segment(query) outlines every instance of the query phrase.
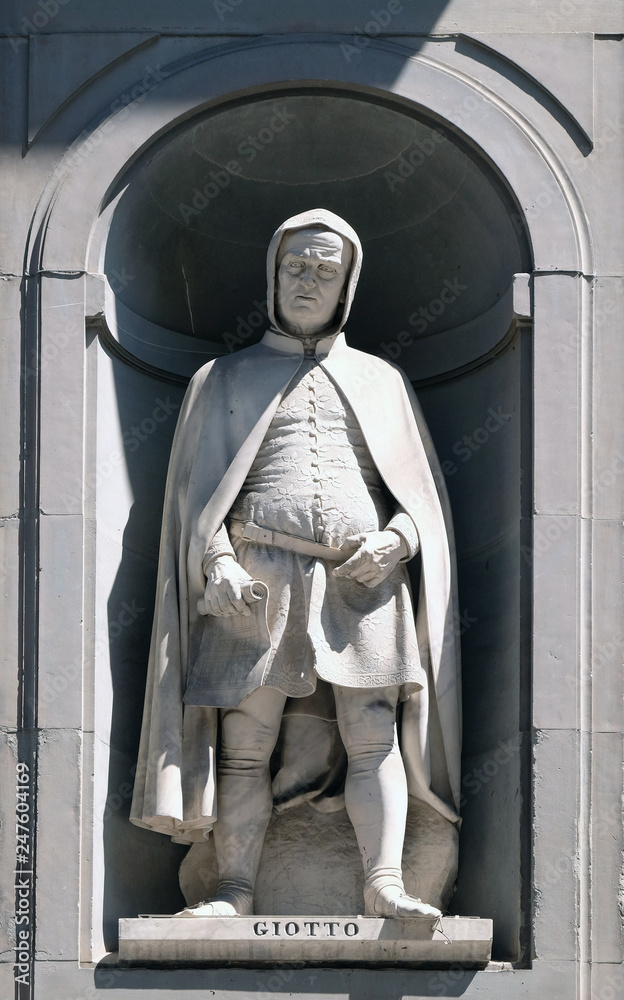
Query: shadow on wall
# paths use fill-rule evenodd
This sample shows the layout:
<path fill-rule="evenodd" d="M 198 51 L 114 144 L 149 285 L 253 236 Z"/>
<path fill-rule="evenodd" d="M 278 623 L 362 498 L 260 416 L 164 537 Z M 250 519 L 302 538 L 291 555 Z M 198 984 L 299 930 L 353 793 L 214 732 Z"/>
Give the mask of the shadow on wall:
<path fill-rule="evenodd" d="M 111 671 L 106 686 L 112 688 L 112 713 L 110 723 L 110 751 L 107 794 L 103 815 L 104 861 L 104 931 L 107 950 L 117 950 L 117 919 L 142 913 L 171 913 L 185 905 L 178 884 L 178 869 L 187 848 L 172 844 L 169 838 L 138 828 L 128 822 L 142 714 L 154 598 L 162 505 L 168 458 L 184 388 L 150 378 L 119 361 L 110 359 L 99 347 L 99 394 L 112 407 L 117 407 L 120 430 L 117 448 L 123 451 L 132 489 L 123 490 L 123 474 L 101 483 L 100 493 L 110 531 L 103 529 L 104 539 L 98 538 L 98 570 L 111 580 L 108 599 L 108 656 L 101 669 Z"/>

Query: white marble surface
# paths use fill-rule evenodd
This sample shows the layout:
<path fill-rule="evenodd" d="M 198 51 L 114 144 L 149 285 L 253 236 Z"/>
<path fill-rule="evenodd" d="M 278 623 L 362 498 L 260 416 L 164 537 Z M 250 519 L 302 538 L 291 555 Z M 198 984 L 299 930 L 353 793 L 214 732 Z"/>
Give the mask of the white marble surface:
<path fill-rule="evenodd" d="M 344 809 L 334 813 L 321 813 L 305 803 L 300 806 L 273 814 L 266 834 L 255 893 L 256 910 L 263 913 L 294 914 L 331 912 L 343 915 L 362 911 L 363 906 L 361 864 L 353 828 Z M 406 891 L 445 911 L 449 906 L 457 874 L 457 857 L 459 834 L 455 826 L 426 804 L 410 798 L 403 856 L 403 872 Z M 217 867 L 213 839 L 192 845 L 180 868 L 180 883 L 187 905 L 192 906 L 214 895 L 217 887 Z"/>
<path fill-rule="evenodd" d="M 458 962 L 482 966 L 490 960 L 492 937 L 492 920 L 462 917 L 444 917 L 435 922 L 428 918 L 390 919 L 358 916 L 348 917 L 331 915 L 257 916 L 228 918 L 208 917 L 189 919 L 154 916 L 120 921 L 120 962 L 138 964 L 154 962 L 271 962 L 314 961 L 331 962 L 412 963 Z"/>

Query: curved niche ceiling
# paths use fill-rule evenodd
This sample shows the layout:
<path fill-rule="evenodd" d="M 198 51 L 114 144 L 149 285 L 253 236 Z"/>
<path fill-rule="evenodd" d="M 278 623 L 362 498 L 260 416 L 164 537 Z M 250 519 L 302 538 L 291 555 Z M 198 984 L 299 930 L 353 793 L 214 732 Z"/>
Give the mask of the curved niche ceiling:
<path fill-rule="evenodd" d="M 171 360 L 178 350 L 196 368 L 206 352 L 226 352 L 255 342 L 265 327 L 265 252 L 272 233 L 284 219 L 309 208 L 325 207 L 344 217 L 358 231 L 364 247 L 364 265 L 352 313 L 346 328 L 350 343 L 365 350 L 398 357 L 408 370 L 428 359 L 425 368 L 446 371 L 469 355 L 487 323 L 509 325 L 508 291 L 514 273 L 531 270 L 530 255 L 515 207 L 505 188 L 484 161 L 447 128 L 381 104 L 322 91 L 296 94 L 290 92 L 222 108 L 192 120 L 150 149 L 123 179 L 125 187 L 114 211 L 107 243 L 105 269 L 116 299 L 117 321 L 133 339 L 158 341 Z"/>

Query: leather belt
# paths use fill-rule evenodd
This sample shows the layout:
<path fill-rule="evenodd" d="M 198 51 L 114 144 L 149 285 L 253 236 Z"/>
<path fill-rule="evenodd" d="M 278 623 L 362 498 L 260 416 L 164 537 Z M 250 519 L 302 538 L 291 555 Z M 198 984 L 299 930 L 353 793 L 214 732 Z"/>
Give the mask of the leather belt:
<path fill-rule="evenodd" d="M 334 562 L 342 562 L 349 558 L 350 554 L 338 548 L 311 541 L 287 534 L 267 529 L 260 526 L 251 521 L 244 522 L 231 520 L 229 527 L 230 536 L 259 544 L 271 545 L 301 554 Z"/>

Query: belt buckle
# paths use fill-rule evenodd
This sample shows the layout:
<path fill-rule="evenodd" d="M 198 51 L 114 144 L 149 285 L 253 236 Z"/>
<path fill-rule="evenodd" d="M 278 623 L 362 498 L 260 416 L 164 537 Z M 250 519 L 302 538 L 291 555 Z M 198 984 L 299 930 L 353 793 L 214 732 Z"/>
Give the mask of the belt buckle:
<path fill-rule="evenodd" d="M 244 523 L 242 537 L 245 540 L 257 543 L 272 544 L 273 533 L 271 530 L 263 528 L 253 522 L 249 521 Z"/>

